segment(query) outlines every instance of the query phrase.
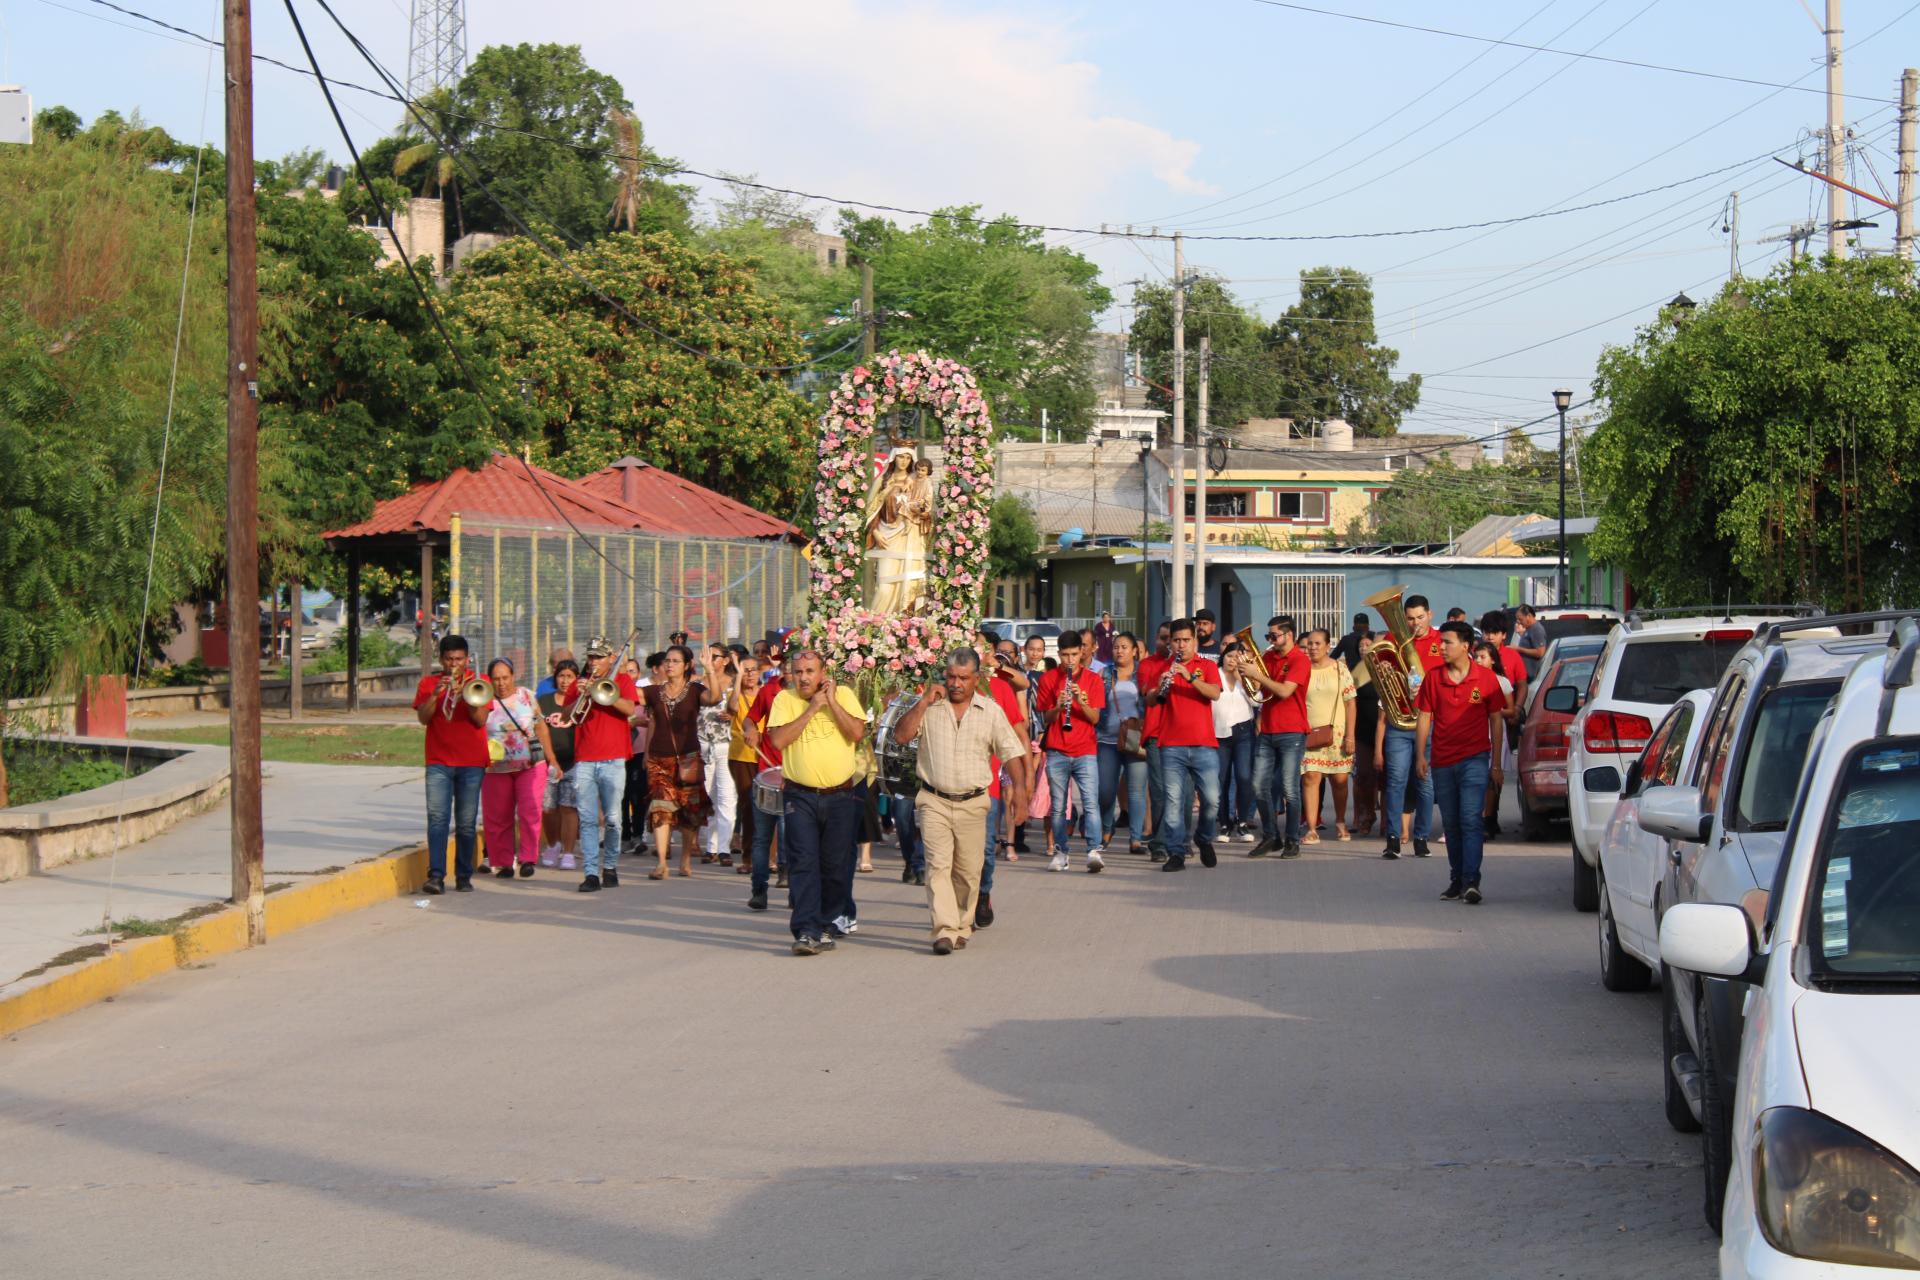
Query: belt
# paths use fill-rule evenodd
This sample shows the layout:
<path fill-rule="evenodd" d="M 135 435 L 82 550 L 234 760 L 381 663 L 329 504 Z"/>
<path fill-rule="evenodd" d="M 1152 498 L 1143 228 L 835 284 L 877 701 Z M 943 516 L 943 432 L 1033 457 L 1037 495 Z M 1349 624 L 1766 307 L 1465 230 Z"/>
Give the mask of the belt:
<path fill-rule="evenodd" d="M 830 794 L 849 791 L 855 787 L 856 782 L 852 779 L 840 784 L 824 787 L 814 787 L 799 783 L 787 777 L 784 782 L 787 789 L 816 794 Z"/>
<path fill-rule="evenodd" d="M 952 803 L 964 803 L 988 794 L 989 787 L 979 787 L 960 794 L 952 794 L 927 784 L 923 780 L 922 785 L 924 789 L 941 798 Z"/>

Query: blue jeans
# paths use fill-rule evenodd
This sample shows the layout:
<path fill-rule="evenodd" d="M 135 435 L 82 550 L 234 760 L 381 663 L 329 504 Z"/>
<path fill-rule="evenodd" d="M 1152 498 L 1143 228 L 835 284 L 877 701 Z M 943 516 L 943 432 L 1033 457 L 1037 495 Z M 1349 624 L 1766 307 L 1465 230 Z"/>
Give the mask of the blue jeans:
<path fill-rule="evenodd" d="M 1148 768 L 1146 758 L 1127 758 L 1120 753 L 1117 743 L 1101 743 L 1099 747 L 1100 791 L 1104 838 L 1109 839 L 1118 829 L 1118 801 L 1122 784 L 1126 787 L 1130 838 L 1133 844 L 1145 844 L 1148 808 L 1147 796 Z"/>
<path fill-rule="evenodd" d="M 1257 733 L 1251 785 L 1258 812 L 1263 839 L 1297 842 L 1302 836 L 1303 814 L 1301 772 L 1306 733 Z"/>
<path fill-rule="evenodd" d="M 909 870 L 917 872 L 924 871 L 925 864 L 924 849 L 918 836 L 914 797 L 900 793 L 893 793 L 890 797 L 891 813 L 895 822 L 900 851 L 904 862 Z"/>
<path fill-rule="evenodd" d="M 763 895 L 767 892 L 769 884 L 772 846 L 776 835 L 784 832 L 784 816 L 757 812 L 755 816 L 754 834 L 750 866 L 750 894 Z"/>
<path fill-rule="evenodd" d="M 457 882 L 470 879 L 476 864 L 476 824 L 481 786 L 486 769 L 481 766 L 427 765 L 425 778 L 429 863 L 429 878 L 444 880 L 446 872 L 446 850 L 450 827 L 455 837 Z"/>
<path fill-rule="evenodd" d="M 1164 832 L 1165 816 L 1165 805 L 1162 798 L 1165 793 L 1165 778 L 1163 750 L 1158 741 L 1148 741 L 1146 745 L 1146 759 L 1149 795 L 1154 806 L 1154 813 L 1147 841 L 1150 851 L 1164 855 L 1167 850 Z"/>
<path fill-rule="evenodd" d="M 621 844 L 621 816 L 623 796 L 627 778 L 627 762 L 625 758 L 611 760 L 577 761 L 572 775 L 576 790 L 584 875 L 596 876 L 616 870 Z M 603 846 L 600 825 L 604 813 L 607 837 Z"/>
<path fill-rule="evenodd" d="M 826 936 L 831 918 L 841 914 L 851 901 L 855 846 L 860 828 L 862 803 L 856 790 L 822 792 L 804 788 L 790 781 L 785 786 L 782 840 L 792 902 L 790 925 L 794 938 Z"/>
<path fill-rule="evenodd" d="M 1196 790 L 1200 798 L 1200 817 L 1193 835 L 1199 847 L 1209 850 L 1214 844 L 1219 796 L 1219 755 L 1217 748 L 1208 746 L 1163 746 L 1160 750 L 1162 760 L 1161 825 L 1169 857 L 1184 858 L 1188 851 L 1187 821 Z"/>
<path fill-rule="evenodd" d="M 1434 795 L 1439 805 L 1447 837 L 1447 854 L 1451 879 L 1465 886 L 1477 885 L 1481 877 L 1484 830 L 1482 812 L 1489 782 L 1490 756 L 1486 751 L 1450 765 L 1431 769 L 1430 774 Z"/>
<path fill-rule="evenodd" d="M 1047 756 L 1047 772 L 1052 804 L 1052 828 L 1056 855 L 1066 854 L 1069 840 L 1069 782 L 1077 789 L 1083 835 L 1090 850 L 1099 846 L 1102 840 L 1099 793 L 1099 767 L 1097 755 L 1073 756 L 1050 752 Z"/>
<path fill-rule="evenodd" d="M 1221 798 L 1220 819 L 1223 824 L 1236 825 L 1248 823 L 1258 818 L 1253 785 L 1253 761 L 1256 726 L 1254 720 L 1246 720 L 1235 726 L 1230 736 L 1217 740 L 1220 757 Z"/>
<path fill-rule="evenodd" d="M 1415 741 L 1415 731 L 1385 727 L 1383 744 L 1384 768 L 1382 811 L 1390 838 L 1398 840 L 1400 816 L 1410 808 L 1413 813 L 1412 836 L 1418 840 L 1426 840 L 1430 834 L 1430 821 L 1435 791 L 1433 777 L 1414 780 L 1412 805 L 1407 802 Z"/>

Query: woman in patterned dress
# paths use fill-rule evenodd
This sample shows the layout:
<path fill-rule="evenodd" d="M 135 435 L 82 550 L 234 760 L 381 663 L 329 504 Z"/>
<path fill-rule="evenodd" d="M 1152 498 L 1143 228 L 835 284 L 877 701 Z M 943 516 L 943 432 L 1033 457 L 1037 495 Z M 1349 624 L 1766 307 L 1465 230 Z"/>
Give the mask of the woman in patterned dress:
<path fill-rule="evenodd" d="M 636 712 L 636 721 L 649 730 L 645 767 L 648 788 L 647 825 L 654 837 L 657 865 L 648 878 L 661 881 L 667 877 L 669 846 L 673 830 L 682 833 L 678 875 L 691 876 L 691 862 L 699 832 L 711 816 L 711 804 L 707 795 L 698 726 L 700 708 L 719 705 L 724 690 L 690 680 L 694 655 L 685 645 L 673 645 L 664 652 L 657 682 L 641 689 L 642 705 Z M 680 760 L 691 758 L 693 778 L 682 780 Z"/>

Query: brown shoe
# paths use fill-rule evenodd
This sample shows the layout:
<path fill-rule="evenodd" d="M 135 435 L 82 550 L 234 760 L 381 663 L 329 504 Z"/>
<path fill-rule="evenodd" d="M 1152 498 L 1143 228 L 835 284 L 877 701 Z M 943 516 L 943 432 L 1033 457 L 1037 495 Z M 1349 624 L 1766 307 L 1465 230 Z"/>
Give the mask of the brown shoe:
<path fill-rule="evenodd" d="M 955 948 L 954 941 L 945 937 L 941 937 L 934 940 L 932 950 L 935 955 L 942 956 L 951 954 Z"/>
<path fill-rule="evenodd" d="M 955 949 L 964 949 L 968 944 L 968 938 L 964 936 L 955 937 L 953 945 Z"/>

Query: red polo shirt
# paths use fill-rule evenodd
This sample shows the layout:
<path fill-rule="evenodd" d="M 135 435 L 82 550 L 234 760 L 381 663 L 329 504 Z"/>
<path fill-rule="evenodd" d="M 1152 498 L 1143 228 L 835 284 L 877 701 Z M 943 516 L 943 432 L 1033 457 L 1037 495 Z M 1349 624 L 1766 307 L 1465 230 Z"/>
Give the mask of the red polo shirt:
<path fill-rule="evenodd" d="M 1515 649 L 1503 644 L 1496 647 L 1501 665 L 1501 674 L 1504 674 L 1517 691 L 1527 678 L 1523 659 Z"/>
<path fill-rule="evenodd" d="M 1083 668 L 1073 681 L 1086 698 L 1085 709 L 1076 702 L 1049 720 L 1042 743 L 1049 752 L 1074 757 L 1090 756 L 1097 753 L 1096 725 L 1105 703 L 1104 684 L 1099 676 Z M 1035 687 L 1036 706 L 1044 712 L 1059 704 L 1066 686 L 1067 672 L 1063 666 L 1045 673 Z"/>
<path fill-rule="evenodd" d="M 1159 742 L 1166 708 L 1162 705 L 1143 701 L 1150 691 L 1157 689 L 1160 681 L 1172 664 L 1171 658 L 1157 655 L 1149 655 L 1138 663 L 1136 680 L 1143 699 L 1142 742 Z"/>
<path fill-rule="evenodd" d="M 778 767 L 782 764 L 782 753 L 771 742 L 766 733 L 766 723 L 774 700 L 785 687 L 784 675 L 778 675 L 761 686 L 749 707 L 747 717 L 760 731 L 758 767 L 761 771 L 767 768 Z"/>
<path fill-rule="evenodd" d="M 437 704 L 425 728 L 425 764 L 464 767 L 487 767 L 490 762 L 487 733 L 483 725 L 474 723 L 469 708 L 456 689 L 453 695 L 453 710 L 450 718 L 444 711 L 444 701 Z M 417 710 L 430 699 L 434 699 L 440 676 L 426 676 L 419 682 L 412 705 Z"/>
<path fill-rule="evenodd" d="M 631 753 L 632 729 L 627 717 L 613 708 L 594 704 L 575 731 L 575 761 L 626 760 Z M 639 687 L 630 676 L 620 673 L 613 677 L 620 698 L 634 702 L 640 701 Z M 576 681 L 569 691 L 570 697 L 563 697 L 561 705 L 567 706 L 588 692 L 591 681 Z"/>
<path fill-rule="evenodd" d="M 1411 641 L 1419 659 L 1422 676 L 1445 664 L 1441 653 L 1441 633 L 1437 629 L 1428 631 L 1426 635 Z"/>
<path fill-rule="evenodd" d="M 1297 686 L 1294 695 L 1283 699 L 1270 693 L 1260 713 L 1259 732 L 1264 733 L 1306 733 L 1309 729 L 1306 707 L 1307 686 L 1311 676 L 1311 662 L 1302 645 L 1295 644 L 1284 656 L 1270 650 L 1263 654 L 1261 660 L 1269 678 L 1280 683 L 1293 683 Z"/>
<path fill-rule="evenodd" d="M 1505 710 L 1506 698 L 1493 670 L 1474 664 L 1457 684 L 1445 667 L 1428 674 L 1416 698 L 1416 708 L 1432 715 L 1430 759 L 1433 768 L 1446 767 L 1490 750 L 1491 722 Z"/>
<path fill-rule="evenodd" d="M 1004 677 L 996 673 L 988 682 L 989 695 L 1018 733 L 1026 718 L 1018 693 Z M 1000 778 L 1002 762 L 996 755 L 990 762 L 992 773 L 988 794 L 997 799 L 1001 794 Z"/>
<path fill-rule="evenodd" d="M 1176 675 L 1163 708 L 1160 738 L 1162 747 L 1201 746 L 1217 748 L 1218 742 L 1214 731 L 1211 700 L 1199 694 L 1188 681 Z M 1196 678 L 1217 686 L 1221 683 L 1219 668 L 1211 660 L 1195 656 L 1185 664 L 1188 671 Z"/>

